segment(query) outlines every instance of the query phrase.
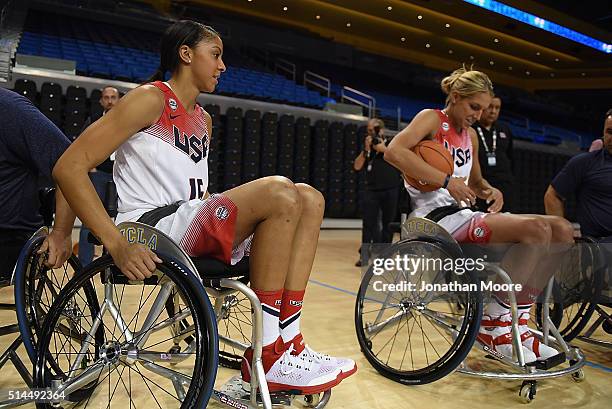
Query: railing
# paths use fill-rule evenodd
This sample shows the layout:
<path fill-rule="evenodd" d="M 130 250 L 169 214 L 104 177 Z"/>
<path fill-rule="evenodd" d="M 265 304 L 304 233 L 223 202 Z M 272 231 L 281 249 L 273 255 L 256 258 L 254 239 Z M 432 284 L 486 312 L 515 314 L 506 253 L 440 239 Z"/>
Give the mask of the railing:
<path fill-rule="evenodd" d="M 323 91 L 329 98 L 331 95 L 331 82 L 329 78 L 320 75 L 310 71 L 305 71 L 303 78 L 303 83 L 306 87 L 306 85 L 310 85 Z"/>
<path fill-rule="evenodd" d="M 341 101 L 344 102 L 345 100 L 368 109 L 368 118 L 373 118 L 376 108 L 376 99 L 372 96 L 352 88 L 344 86 L 341 92 Z M 366 99 L 367 103 L 362 102 L 354 96 L 349 95 L 351 93 L 358 96 Z"/>
<path fill-rule="evenodd" d="M 279 58 L 275 61 L 275 65 L 274 68 L 275 72 L 281 71 L 286 73 L 289 74 L 290 78 L 295 82 L 296 78 L 296 65 L 293 63 L 284 59 L 280 58 Z"/>

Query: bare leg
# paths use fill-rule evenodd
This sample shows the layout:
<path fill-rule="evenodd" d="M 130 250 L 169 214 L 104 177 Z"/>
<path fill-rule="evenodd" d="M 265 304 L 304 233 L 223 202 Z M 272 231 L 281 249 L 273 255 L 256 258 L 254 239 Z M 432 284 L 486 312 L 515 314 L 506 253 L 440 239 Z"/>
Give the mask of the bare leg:
<path fill-rule="evenodd" d="M 297 188 L 289 179 L 277 175 L 256 180 L 237 187 L 223 193 L 227 197 L 235 203 L 238 209 L 238 213 L 235 230 L 234 246 L 240 243 L 255 232 L 251 249 L 250 266 L 250 278 L 253 287 L 265 291 L 277 290 L 283 288 L 289 265 L 294 236 L 300 219 L 301 209 L 300 198 Z"/>
<path fill-rule="evenodd" d="M 288 290 L 297 291 L 305 290 L 310 275 L 316 251 L 325 204 L 324 199 L 321 193 L 312 187 L 306 184 L 296 184 L 302 207 L 302 213 L 297 227 L 292 246 L 288 272 L 285 283 L 284 288 Z"/>
<path fill-rule="evenodd" d="M 526 287 L 534 284 L 534 270 L 548 250 L 552 235 L 552 230 L 550 224 L 535 215 L 491 214 L 486 217 L 485 221 L 492 231 L 491 243 L 518 243 L 506 253 L 502 262 L 502 267 L 508 272 L 514 283 L 519 283 Z M 525 303 L 529 298 L 529 288 L 525 288 L 526 291 L 516 295 L 520 303 Z M 503 299 L 507 298 L 505 294 L 498 294 Z"/>

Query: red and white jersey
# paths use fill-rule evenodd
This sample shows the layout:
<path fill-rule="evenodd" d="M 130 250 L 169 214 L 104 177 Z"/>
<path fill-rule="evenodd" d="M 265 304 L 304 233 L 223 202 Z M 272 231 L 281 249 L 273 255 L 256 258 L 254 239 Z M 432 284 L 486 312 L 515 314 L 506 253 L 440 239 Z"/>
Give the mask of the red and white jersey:
<path fill-rule="evenodd" d="M 204 108 L 196 104 L 194 112 L 189 114 L 182 105 L 170 87 L 166 82 L 157 81 L 150 84 L 160 89 L 164 94 L 164 111 L 157 122 L 133 135 L 117 149 L 113 171 L 113 176 L 119 197 L 117 223 L 124 221 L 134 221 L 147 211 L 180 201 L 186 201 L 202 197 L 208 186 L 208 166 L 207 161 L 210 138 L 206 125 Z"/>
<path fill-rule="evenodd" d="M 453 177 L 465 177 L 467 185 L 472 166 L 473 151 L 471 139 L 467 129 L 462 129 L 460 134 L 451 126 L 450 121 L 446 113 L 440 110 L 435 110 L 439 117 L 440 123 L 438 130 L 434 136 L 433 140 L 443 145 L 452 155 L 454 162 L 454 168 Z M 406 188 L 410 195 L 413 212 L 413 216 L 421 217 L 425 215 L 435 208 L 456 204 L 456 202 L 449 193 L 447 189 L 441 188 L 431 192 L 422 192 L 405 183 Z"/>

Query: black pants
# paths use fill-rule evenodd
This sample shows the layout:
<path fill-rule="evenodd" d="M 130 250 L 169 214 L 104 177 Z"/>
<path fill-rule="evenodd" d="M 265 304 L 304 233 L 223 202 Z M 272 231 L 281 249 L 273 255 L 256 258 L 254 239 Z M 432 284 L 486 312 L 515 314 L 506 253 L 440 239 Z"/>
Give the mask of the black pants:
<path fill-rule="evenodd" d="M 399 187 L 385 190 L 365 190 L 363 204 L 363 219 L 362 244 L 367 243 L 391 243 L 393 235 L 389 228 L 389 224 L 393 221 L 396 215 L 399 192 Z M 379 214 L 382 214 L 382 227 L 379 223 Z"/>
<path fill-rule="evenodd" d="M 33 232 L 0 230 L 0 279 L 10 279 L 13 270 L 21 250 Z"/>

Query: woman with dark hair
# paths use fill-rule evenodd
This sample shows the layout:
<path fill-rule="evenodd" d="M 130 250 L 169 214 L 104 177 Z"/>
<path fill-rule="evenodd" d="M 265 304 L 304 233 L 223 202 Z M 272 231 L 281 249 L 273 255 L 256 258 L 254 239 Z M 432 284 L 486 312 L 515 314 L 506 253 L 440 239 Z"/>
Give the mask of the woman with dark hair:
<path fill-rule="evenodd" d="M 161 43 L 161 60 L 159 68 L 149 82 L 131 91 L 106 115 L 86 129 L 55 165 L 54 176 L 77 214 L 103 243 L 122 272 L 130 279 L 141 280 L 151 275 L 160 261 L 152 251 L 141 245 L 128 243 L 107 215 L 86 173 L 117 149 L 113 175 L 119 196 L 117 222 L 138 221 L 145 213 L 179 202 L 177 210 L 156 222 L 155 227 L 165 232 L 190 255 L 213 257 L 233 265 L 250 250 L 251 287 L 261 301 L 264 312 L 263 345 L 263 363 L 270 391 L 293 390 L 306 394 L 325 391 L 356 371 L 355 361 L 319 354 L 304 344 L 299 325 L 303 297 L 314 259 L 324 208 L 324 199 L 318 191 L 305 184 L 295 184 L 283 177 L 276 176 L 259 179 L 216 195 L 208 195 L 208 170 L 207 159 L 212 127 L 210 115 L 195 101 L 201 92 L 213 92 L 225 67 L 222 59 L 223 43 L 215 29 L 186 19 L 173 24 L 164 34 Z M 250 361 L 253 351 L 248 349 L 243 360 L 242 375 L 246 386 L 250 381 Z M 171 79 L 162 83 L 164 72 L 171 72 Z"/>
<path fill-rule="evenodd" d="M 555 251 L 565 251 L 573 239 L 573 229 L 570 223 L 561 217 L 526 214 L 499 213 L 503 205 L 503 193 L 489 184 L 482 176 L 478 158 L 478 137 L 471 125 L 479 119 L 484 109 L 489 106 L 493 95 L 493 86 L 487 74 L 464 67 L 456 70 L 441 81 L 441 88 L 447 96 L 445 109 L 426 109 L 418 113 L 407 127 L 396 135 L 385 152 L 385 159 L 405 174 L 415 179 L 440 188 L 430 192 L 422 192 L 406 183 L 406 187 L 411 197 L 413 211 L 412 216 L 432 218 L 436 212 L 439 216 L 438 223 L 448 231 L 459 243 L 520 243 L 518 256 L 512 249 L 505 257 L 504 264 L 522 285 L 522 291 L 516 294 L 519 305 L 519 327 L 526 362 L 545 360 L 557 354 L 556 350 L 539 342 L 527 326 L 531 308 L 537 296 L 554 271 L 552 264 L 544 265 L 549 260 L 541 254 L 555 246 Z M 486 305 L 478 339 L 492 349 L 512 358 L 511 315 L 506 292 L 495 292 L 493 301 Z M 426 138 L 444 145 L 452 154 L 454 162 L 454 174 L 447 174 L 431 166 L 415 154 L 411 149 Z M 476 196 L 487 201 L 488 213 L 470 210 L 469 206 L 475 204 Z"/>

